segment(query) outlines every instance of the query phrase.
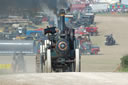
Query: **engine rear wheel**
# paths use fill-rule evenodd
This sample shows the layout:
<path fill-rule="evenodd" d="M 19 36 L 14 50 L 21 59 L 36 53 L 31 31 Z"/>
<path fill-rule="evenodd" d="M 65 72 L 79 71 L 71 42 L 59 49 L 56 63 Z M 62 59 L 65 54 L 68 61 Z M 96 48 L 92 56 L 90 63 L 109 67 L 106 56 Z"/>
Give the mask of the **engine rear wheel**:
<path fill-rule="evenodd" d="M 80 72 L 81 68 L 81 64 L 80 66 L 81 63 L 80 60 L 80 56 L 79 49 L 76 49 L 75 52 L 75 72 Z"/>
<path fill-rule="evenodd" d="M 41 58 L 41 72 L 44 72 L 42 73 L 46 72 L 45 63 L 45 55 L 42 55 Z"/>
<path fill-rule="evenodd" d="M 47 66 L 47 71 L 48 73 L 52 72 L 51 59 L 51 50 L 49 49 L 47 49 L 47 62 L 46 60 Z"/>

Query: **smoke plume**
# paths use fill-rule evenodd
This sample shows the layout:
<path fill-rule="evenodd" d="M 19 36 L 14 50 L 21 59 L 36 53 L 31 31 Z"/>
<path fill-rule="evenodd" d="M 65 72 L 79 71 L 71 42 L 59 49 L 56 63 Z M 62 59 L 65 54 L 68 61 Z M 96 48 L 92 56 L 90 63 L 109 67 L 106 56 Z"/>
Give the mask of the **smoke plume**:
<path fill-rule="evenodd" d="M 58 7 L 59 8 L 62 8 L 67 6 L 67 0 L 0 0 L 0 14 L 11 14 L 12 15 L 21 14 L 25 12 L 30 13 L 36 12 L 42 9 L 42 7 L 45 7 L 51 10 L 56 11 Z"/>

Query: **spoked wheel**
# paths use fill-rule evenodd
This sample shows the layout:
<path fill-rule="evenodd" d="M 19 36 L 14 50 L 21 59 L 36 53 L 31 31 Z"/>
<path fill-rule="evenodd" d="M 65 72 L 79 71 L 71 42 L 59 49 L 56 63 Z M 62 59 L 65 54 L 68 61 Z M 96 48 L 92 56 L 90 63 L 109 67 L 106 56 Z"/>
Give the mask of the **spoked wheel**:
<path fill-rule="evenodd" d="M 49 73 L 52 72 L 51 65 L 51 53 L 49 49 L 45 52 L 48 52 L 44 55 L 40 56 L 40 59 L 37 59 L 38 63 L 37 61 L 37 66 L 36 69 L 37 67 L 37 72 Z M 38 56 L 38 58 L 39 58 L 39 57 Z"/>
<path fill-rule="evenodd" d="M 42 72 L 46 72 L 46 50 L 45 45 L 42 45 L 43 49 L 42 47 L 42 55 L 41 59 L 42 63 L 41 64 L 41 68 Z"/>
<path fill-rule="evenodd" d="M 45 55 L 42 55 L 41 58 L 41 72 L 46 72 L 45 69 Z"/>
<path fill-rule="evenodd" d="M 45 72 L 49 73 L 52 72 L 51 59 L 51 51 L 52 50 L 48 49 L 46 51 L 46 60 L 44 62 L 44 69 L 43 67 L 44 71 Z"/>
<path fill-rule="evenodd" d="M 81 71 L 81 67 L 80 56 L 79 49 L 76 49 L 75 52 L 75 72 L 80 72 Z"/>
<path fill-rule="evenodd" d="M 47 49 L 47 71 L 48 73 L 52 72 L 51 63 L 51 50 L 49 49 Z"/>
<path fill-rule="evenodd" d="M 45 69 L 45 62 L 46 58 L 45 55 L 46 57 L 45 50 L 45 45 L 40 45 L 40 54 L 39 52 L 36 56 L 36 71 L 39 72 L 46 72 Z"/>

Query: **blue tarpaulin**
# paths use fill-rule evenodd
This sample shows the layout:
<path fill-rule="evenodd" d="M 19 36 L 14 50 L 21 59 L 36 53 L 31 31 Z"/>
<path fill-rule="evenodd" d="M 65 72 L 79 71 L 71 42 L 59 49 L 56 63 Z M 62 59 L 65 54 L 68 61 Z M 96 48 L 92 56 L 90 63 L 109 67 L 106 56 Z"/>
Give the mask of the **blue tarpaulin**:
<path fill-rule="evenodd" d="M 69 22 L 69 18 L 65 18 L 65 22 Z"/>

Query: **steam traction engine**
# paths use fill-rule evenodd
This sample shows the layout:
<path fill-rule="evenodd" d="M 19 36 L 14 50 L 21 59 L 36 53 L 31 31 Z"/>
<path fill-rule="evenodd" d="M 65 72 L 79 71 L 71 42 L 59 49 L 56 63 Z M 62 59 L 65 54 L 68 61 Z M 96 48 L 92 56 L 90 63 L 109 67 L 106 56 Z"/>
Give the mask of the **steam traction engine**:
<path fill-rule="evenodd" d="M 70 29 L 65 26 L 65 11 L 62 9 L 61 9 L 59 14 L 60 16 L 60 21 L 59 19 L 60 24 L 59 31 L 57 32 L 55 27 L 51 27 L 44 30 L 44 34 L 48 36 L 47 37 L 48 39 L 41 42 L 40 49 L 40 53 L 38 57 L 37 55 L 37 61 L 40 60 L 38 64 L 37 65 L 37 71 L 40 72 L 53 72 L 51 71 L 56 72 L 79 72 L 80 70 L 80 59 L 79 48 L 77 48 L 75 36 L 74 29 Z"/>

